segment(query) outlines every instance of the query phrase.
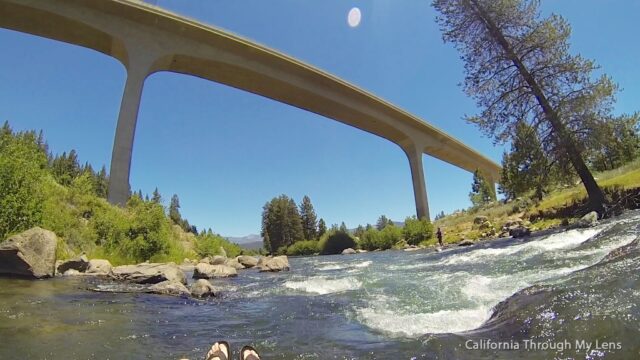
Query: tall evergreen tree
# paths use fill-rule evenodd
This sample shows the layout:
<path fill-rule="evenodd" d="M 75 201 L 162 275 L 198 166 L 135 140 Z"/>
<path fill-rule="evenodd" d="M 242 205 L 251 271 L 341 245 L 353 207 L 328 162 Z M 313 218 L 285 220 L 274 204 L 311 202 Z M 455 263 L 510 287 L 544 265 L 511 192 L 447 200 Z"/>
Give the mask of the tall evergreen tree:
<path fill-rule="evenodd" d="M 180 205 L 179 198 L 177 194 L 174 194 L 171 199 L 169 209 L 169 216 L 173 223 L 179 225 L 181 224 L 182 218 L 179 209 L 180 209 Z"/>
<path fill-rule="evenodd" d="M 151 201 L 157 204 L 159 204 L 162 202 L 162 198 L 157 186 L 153 192 Z"/>
<path fill-rule="evenodd" d="M 304 239 L 309 240 L 314 240 L 318 238 L 318 232 L 317 217 L 313 206 L 309 197 L 305 195 L 300 206 L 300 214 L 302 222 L 302 226 Z"/>
<path fill-rule="evenodd" d="M 391 220 L 384 215 L 381 215 L 378 219 L 376 223 L 376 226 L 377 230 L 381 231 L 382 230 L 387 226 L 394 223 Z"/>
<path fill-rule="evenodd" d="M 469 117 L 468 121 L 476 124 L 484 131 L 500 142 L 509 140 L 514 133 L 514 128 L 519 121 L 527 121 L 538 133 L 545 152 L 556 158 L 565 158 L 577 173 L 586 189 L 591 207 L 601 211 L 606 198 L 585 163 L 579 141 L 579 133 L 588 119 L 606 118 L 611 111 L 611 105 L 616 87 L 608 77 L 602 76 L 596 79 L 591 74 L 596 67 L 594 63 L 579 56 L 570 55 L 568 40 L 570 33 L 570 26 L 562 17 L 555 15 L 540 20 L 539 1 L 515 0 L 434 0 L 433 5 L 441 14 L 438 18 L 445 41 L 452 42 L 461 53 L 465 66 L 466 75 L 464 85 L 465 92 L 475 99 L 482 112 L 479 116 Z"/>
<path fill-rule="evenodd" d="M 264 240 L 265 245 L 271 253 L 275 253 L 279 249 L 284 246 L 290 246 L 295 242 L 303 239 L 302 221 L 296 204 L 294 200 L 285 195 L 281 195 L 266 203 L 263 208 L 262 219 L 262 229 L 261 234 Z"/>
<path fill-rule="evenodd" d="M 346 233 L 348 233 L 348 229 L 345 223 L 346 222 L 341 222 L 341 224 L 339 228 L 340 231 Z"/>
<path fill-rule="evenodd" d="M 493 188 L 493 184 L 489 182 L 476 170 L 474 174 L 472 185 L 472 189 L 469 195 L 471 201 L 474 206 L 479 206 L 490 203 L 496 198 L 495 193 L 495 189 Z"/>
<path fill-rule="evenodd" d="M 516 127 L 515 137 L 512 142 L 510 152 L 503 155 L 501 182 L 498 189 L 508 198 L 513 199 L 523 195 L 529 191 L 534 190 L 535 196 L 538 200 L 542 200 L 546 187 L 551 183 L 551 167 L 543 151 L 534 129 L 524 122 L 520 122 Z"/>
<path fill-rule="evenodd" d="M 325 222 L 324 219 L 320 218 L 320 219 L 318 222 L 318 238 L 319 238 L 327 232 L 327 227 Z"/>
<path fill-rule="evenodd" d="M 108 185 L 108 177 L 106 167 L 103 165 L 99 172 L 97 173 L 96 178 L 96 194 L 100 197 L 105 198 L 107 197 Z"/>

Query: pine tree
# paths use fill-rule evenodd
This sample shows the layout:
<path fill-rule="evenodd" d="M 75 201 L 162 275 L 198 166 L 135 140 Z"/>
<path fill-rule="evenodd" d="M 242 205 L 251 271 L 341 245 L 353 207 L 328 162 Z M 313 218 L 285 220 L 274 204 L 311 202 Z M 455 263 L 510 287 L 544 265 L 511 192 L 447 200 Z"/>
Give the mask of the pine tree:
<path fill-rule="evenodd" d="M 394 223 L 388 218 L 384 215 L 381 215 L 378 219 L 376 223 L 376 227 L 379 231 L 383 230 L 386 226 L 391 225 Z"/>
<path fill-rule="evenodd" d="M 345 223 L 346 222 L 341 222 L 341 224 L 339 228 L 340 231 L 346 233 L 348 233 L 348 229 Z"/>
<path fill-rule="evenodd" d="M 508 198 L 514 199 L 523 195 L 529 191 L 534 190 L 535 196 L 538 200 L 542 200 L 545 190 L 550 184 L 552 179 L 551 174 L 551 167 L 542 149 L 536 133 L 534 129 L 524 122 L 520 122 L 517 126 L 514 140 L 512 140 L 510 152 L 503 155 L 502 168 L 501 182 L 498 189 Z"/>
<path fill-rule="evenodd" d="M 179 198 L 177 194 L 174 194 L 171 199 L 169 209 L 169 216 L 171 220 L 172 220 L 174 224 L 180 225 L 182 218 L 179 209 L 180 209 L 180 205 Z"/>
<path fill-rule="evenodd" d="M 108 177 L 106 167 L 103 165 L 100 171 L 97 173 L 96 178 L 96 194 L 100 197 L 105 198 L 107 197 L 108 185 Z"/>
<path fill-rule="evenodd" d="M 162 198 L 157 186 L 153 192 L 151 201 L 157 204 L 159 204 L 162 202 Z"/>
<path fill-rule="evenodd" d="M 273 254 L 282 247 L 286 247 L 291 245 L 295 242 L 303 239 L 302 221 L 296 204 L 294 200 L 285 195 L 274 198 L 263 206 L 261 236 L 263 237 L 265 246 Z"/>
<path fill-rule="evenodd" d="M 318 238 L 322 237 L 327 231 L 327 227 L 325 222 L 324 219 L 320 218 L 320 219 L 318 222 Z"/>
<path fill-rule="evenodd" d="M 519 121 L 526 121 L 536 129 L 544 151 L 556 160 L 564 158 L 575 170 L 586 189 L 591 207 L 595 210 L 602 210 L 605 198 L 584 160 L 580 143 L 580 133 L 591 119 L 606 118 L 610 113 L 614 94 L 617 88 L 607 76 L 596 78 L 591 75 L 596 66 L 593 62 L 568 53 L 569 45 L 570 26 L 562 17 L 555 15 L 540 20 L 539 1 L 513 0 L 434 0 L 433 5 L 441 14 L 438 19 L 445 41 L 454 43 L 465 63 L 465 92 L 476 100 L 478 107 L 483 109 L 481 115 L 466 118 L 500 142 L 508 141 L 515 133 L 514 129 Z"/>
<path fill-rule="evenodd" d="M 496 198 L 494 189 L 492 184 L 489 182 L 476 170 L 474 174 L 472 185 L 472 189 L 469 195 L 471 201 L 475 208 L 491 202 Z"/>
<path fill-rule="evenodd" d="M 318 232 L 317 217 L 311 201 L 309 197 L 305 195 L 300 206 L 300 214 L 302 222 L 303 233 L 304 239 L 309 240 L 314 240 L 318 238 Z"/>

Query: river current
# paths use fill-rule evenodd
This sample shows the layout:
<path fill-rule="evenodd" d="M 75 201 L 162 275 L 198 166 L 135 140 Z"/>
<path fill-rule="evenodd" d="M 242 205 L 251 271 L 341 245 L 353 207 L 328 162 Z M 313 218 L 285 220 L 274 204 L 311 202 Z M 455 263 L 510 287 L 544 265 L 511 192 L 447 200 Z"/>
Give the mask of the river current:
<path fill-rule="evenodd" d="M 245 343 L 252 344 L 260 350 L 263 359 L 511 359 L 515 358 L 536 359 L 627 359 L 640 357 L 640 246 L 636 240 L 640 234 L 640 212 L 631 212 L 589 229 L 563 231 L 524 239 L 506 239 L 438 252 L 424 250 L 412 252 L 392 251 L 348 255 L 290 258 L 292 271 L 283 273 L 261 273 L 244 269 L 237 278 L 211 281 L 220 289 L 221 297 L 205 301 L 148 294 L 108 293 L 91 291 L 111 286 L 103 280 L 87 278 L 60 278 L 38 281 L 0 279 L 0 359 L 201 359 L 210 343 L 225 338 L 237 349 Z"/>

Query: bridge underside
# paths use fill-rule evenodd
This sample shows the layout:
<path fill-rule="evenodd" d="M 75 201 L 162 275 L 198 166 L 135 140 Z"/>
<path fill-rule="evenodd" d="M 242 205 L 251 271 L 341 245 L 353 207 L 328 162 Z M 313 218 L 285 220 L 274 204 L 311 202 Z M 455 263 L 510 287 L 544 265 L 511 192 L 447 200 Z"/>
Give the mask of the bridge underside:
<path fill-rule="evenodd" d="M 322 115 L 384 138 L 400 146 L 406 154 L 410 165 L 418 218 L 430 217 L 421 155 L 427 154 L 471 172 L 478 170 L 494 184 L 499 178 L 500 166 L 438 129 L 383 100 L 338 78 L 283 54 L 215 28 L 176 15 L 144 3 L 125 0 L 86 1 L 80 0 L 0 0 L 0 27 L 41 36 L 92 49 L 117 59 L 127 68 L 127 79 L 121 104 L 112 154 L 108 197 L 111 203 L 124 204 L 129 196 L 129 176 L 138 112 L 145 79 L 154 72 L 168 71 L 191 75 L 224 84 Z"/>

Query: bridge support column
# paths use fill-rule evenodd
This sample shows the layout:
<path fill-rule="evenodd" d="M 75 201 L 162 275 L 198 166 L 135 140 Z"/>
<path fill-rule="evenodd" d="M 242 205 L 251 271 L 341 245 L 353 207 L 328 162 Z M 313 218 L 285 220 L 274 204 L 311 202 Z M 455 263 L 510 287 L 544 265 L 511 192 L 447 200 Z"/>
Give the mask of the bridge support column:
<path fill-rule="evenodd" d="M 410 166 L 416 207 L 417 218 L 420 219 L 425 218 L 430 219 L 425 179 L 422 160 L 423 154 L 422 148 L 412 144 L 408 146 L 403 146 L 403 149 L 408 158 Z"/>
<path fill-rule="evenodd" d="M 124 206 L 128 200 L 130 193 L 129 179 L 134 139 L 139 108 L 144 82 L 150 71 L 151 65 L 151 61 L 140 59 L 134 57 L 127 70 L 127 78 L 119 114 L 112 153 L 110 168 L 108 194 L 108 201 L 113 204 Z"/>

